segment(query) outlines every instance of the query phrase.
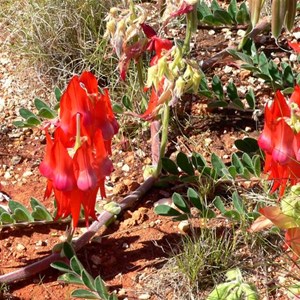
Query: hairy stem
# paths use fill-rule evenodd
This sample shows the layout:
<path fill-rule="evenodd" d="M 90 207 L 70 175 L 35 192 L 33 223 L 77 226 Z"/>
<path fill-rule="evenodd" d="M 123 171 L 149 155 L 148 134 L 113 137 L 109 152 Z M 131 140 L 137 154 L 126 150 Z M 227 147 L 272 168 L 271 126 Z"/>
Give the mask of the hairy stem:
<path fill-rule="evenodd" d="M 20 281 L 30 277 L 43 271 L 47 269 L 50 265 L 52 263 L 56 261 L 62 261 L 66 258 L 61 257 L 60 253 L 54 253 L 52 254 L 18 270 L 0 276 L 0 283 L 8 283 Z M 114 217 L 110 212 L 104 211 L 99 215 L 97 220 L 92 223 L 85 233 L 81 236 L 73 243 L 75 251 L 79 250 L 89 242 L 93 236 L 97 233 L 100 228 L 108 222 Z M 156 177 L 149 177 L 138 189 L 129 195 L 124 198 L 119 204 L 122 211 L 131 207 L 139 201 L 150 189 L 153 185 L 156 180 Z"/>
<path fill-rule="evenodd" d="M 164 157 L 168 140 L 168 131 L 169 125 L 170 109 L 168 101 L 167 103 L 164 103 L 163 115 L 162 124 L 161 143 L 160 147 L 159 158 L 154 177 L 158 178 L 162 170 L 162 158 Z"/>

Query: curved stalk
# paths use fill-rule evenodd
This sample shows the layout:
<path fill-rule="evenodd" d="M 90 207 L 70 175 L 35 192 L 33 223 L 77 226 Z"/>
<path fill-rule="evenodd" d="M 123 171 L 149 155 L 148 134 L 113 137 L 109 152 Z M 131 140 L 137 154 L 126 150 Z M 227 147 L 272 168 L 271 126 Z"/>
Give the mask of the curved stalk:
<path fill-rule="evenodd" d="M 169 125 L 170 109 L 168 101 L 167 103 L 164 103 L 163 113 L 161 133 L 161 143 L 160 148 L 159 157 L 156 170 L 155 169 L 154 177 L 158 178 L 162 170 L 162 158 L 164 157 L 168 140 L 168 129 Z"/>
<path fill-rule="evenodd" d="M 18 270 L 0 276 L 0 283 L 8 283 L 20 281 L 30 277 L 43 271 L 47 269 L 50 265 L 52 263 L 56 261 L 64 261 L 66 258 L 61 257 L 60 253 L 54 253 L 52 254 Z M 73 241 L 75 251 L 79 250 L 88 243 L 91 239 L 98 231 L 101 227 L 111 220 L 115 216 L 107 211 L 103 211 L 98 217 L 97 221 L 94 221 L 89 227 L 86 232 L 79 237 L 76 241 Z M 156 180 L 156 178 L 152 176 L 147 179 L 137 190 L 132 193 L 124 198 L 119 204 L 122 211 L 131 207 L 139 201 L 150 189 L 153 185 Z"/>

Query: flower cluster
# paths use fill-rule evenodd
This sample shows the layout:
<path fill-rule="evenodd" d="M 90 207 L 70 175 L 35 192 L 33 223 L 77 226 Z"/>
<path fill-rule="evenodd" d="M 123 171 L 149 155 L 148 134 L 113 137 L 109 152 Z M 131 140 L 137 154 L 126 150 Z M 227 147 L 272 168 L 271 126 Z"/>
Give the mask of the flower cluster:
<path fill-rule="evenodd" d="M 281 92 L 277 91 L 273 102 L 265 107 L 265 121 L 263 131 L 258 140 L 258 143 L 261 149 L 265 152 L 266 158 L 264 171 L 269 173 L 269 179 L 273 180 L 272 193 L 279 188 L 280 197 L 283 195 L 288 182 L 292 185 L 294 185 L 300 181 L 300 86 L 296 86 L 294 91 L 289 100 L 287 101 Z"/>
<path fill-rule="evenodd" d="M 98 85 L 96 77 L 91 72 L 85 72 L 80 76 L 74 76 L 71 80 L 61 98 L 60 105 L 59 120 L 55 129 L 52 140 L 47 128 L 45 129 L 46 135 L 46 154 L 39 168 L 42 175 L 48 178 L 47 186 L 45 194 L 45 198 L 51 197 L 52 191 L 55 195 L 57 206 L 57 211 L 56 218 L 64 218 L 71 214 L 73 219 L 73 228 L 76 227 L 80 214 L 81 206 L 83 206 L 87 224 L 89 215 L 95 219 L 95 213 L 94 209 L 97 194 L 100 188 L 101 196 L 105 197 L 104 180 L 112 172 L 113 167 L 108 155 L 111 154 L 111 142 L 113 135 L 117 133 L 118 129 L 118 124 L 114 116 L 111 105 L 108 92 L 105 88 L 103 94 L 98 91 Z"/>

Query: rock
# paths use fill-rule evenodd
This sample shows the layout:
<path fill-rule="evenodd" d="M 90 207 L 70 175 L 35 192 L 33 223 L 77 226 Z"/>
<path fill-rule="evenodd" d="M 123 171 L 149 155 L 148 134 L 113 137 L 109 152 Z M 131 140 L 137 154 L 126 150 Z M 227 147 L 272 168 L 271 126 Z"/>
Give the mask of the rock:
<path fill-rule="evenodd" d="M 129 172 L 130 171 L 130 167 L 126 164 L 124 164 L 121 169 L 123 172 Z"/>
<path fill-rule="evenodd" d="M 25 177 L 29 177 L 34 174 L 33 173 L 33 172 L 29 170 L 28 170 L 24 172 L 22 176 Z"/>
<path fill-rule="evenodd" d="M 149 293 L 145 293 L 140 295 L 139 294 L 138 299 L 142 300 L 146 300 L 151 298 L 151 295 Z"/>
<path fill-rule="evenodd" d="M 19 243 L 16 245 L 16 250 L 20 252 L 22 252 L 26 250 L 26 248 L 23 244 Z"/>
<path fill-rule="evenodd" d="M 4 179 L 8 180 L 8 178 L 9 180 L 12 176 L 9 171 L 6 171 L 4 174 Z"/>
<path fill-rule="evenodd" d="M 22 158 L 23 157 L 17 156 L 13 156 L 10 162 L 11 162 L 12 165 L 16 165 L 20 163 Z"/>
<path fill-rule="evenodd" d="M 178 225 L 179 230 L 183 232 L 187 232 L 189 230 L 190 226 L 189 222 L 188 220 L 185 220 L 181 221 Z"/>
<path fill-rule="evenodd" d="M 43 246 L 47 246 L 47 241 L 39 240 L 36 244 L 36 246 L 40 247 Z"/>

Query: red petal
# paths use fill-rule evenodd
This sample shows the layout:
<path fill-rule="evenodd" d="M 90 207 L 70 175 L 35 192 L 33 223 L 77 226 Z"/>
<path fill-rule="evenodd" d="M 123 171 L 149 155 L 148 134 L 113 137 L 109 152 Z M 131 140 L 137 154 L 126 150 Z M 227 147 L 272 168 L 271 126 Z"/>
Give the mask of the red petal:
<path fill-rule="evenodd" d="M 288 163 L 292 159 L 294 159 L 294 153 L 292 145 L 293 145 L 294 137 L 294 133 L 292 129 L 285 121 L 286 120 L 280 119 L 282 120 L 279 120 L 276 126 L 275 130 L 273 134 L 274 147 L 272 153 L 272 157 L 274 161 L 278 163 L 283 165 Z"/>
<path fill-rule="evenodd" d="M 294 91 L 291 96 L 290 98 L 290 102 L 292 103 L 296 103 L 300 109 L 300 86 L 298 85 L 296 85 L 294 89 Z"/>
<path fill-rule="evenodd" d="M 182 16 L 180 15 L 186 14 L 192 11 L 193 11 L 194 7 L 195 6 L 187 4 L 184 0 L 183 2 L 178 10 L 172 13 L 171 12 L 171 17 Z"/>
<path fill-rule="evenodd" d="M 146 37 L 151 39 L 152 37 L 157 35 L 156 31 L 149 25 L 145 23 L 143 23 L 139 25 L 142 27 L 142 28 L 146 36 Z"/>
<path fill-rule="evenodd" d="M 88 147 L 87 143 L 83 143 L 80 148 L 78 148 L 75 154 L 73 159 L 74 163 L 74 167 L 76 171 L 77 186 L 80 190 L 85 191 L 89 189 L 95 188 L 97 185 L 97 177 L 94 169 L 92 166 L 93 157 L 92 155 L 92 151 L 90 147 Z"/>
<path fill-rule="evenodd" d="M 296 42 L 288 42 L 288 44 L 295 52 L 300 53 L 300 43 Z"/>
<path fill-rule="evenodd" d="M 98 94 L 98 83 L 97 78 L 90 72 L 87 71 L 83 72 L 79 78 L 79 81 L 83 83 L 89 94 Z"/>

